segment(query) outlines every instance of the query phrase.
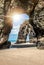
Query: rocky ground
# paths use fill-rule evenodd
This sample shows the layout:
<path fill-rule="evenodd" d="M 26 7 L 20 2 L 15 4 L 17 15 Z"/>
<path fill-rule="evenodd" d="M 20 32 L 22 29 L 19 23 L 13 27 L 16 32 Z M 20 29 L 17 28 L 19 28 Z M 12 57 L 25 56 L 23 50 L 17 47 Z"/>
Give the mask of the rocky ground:
<path fill-rule="evenodd" d="M 27 48 L 12 48 L 10 49 L 0 50 L 0 65 L 44 65 L 44 50 L 40 50 L 35 47 L 29 47 Z"/>

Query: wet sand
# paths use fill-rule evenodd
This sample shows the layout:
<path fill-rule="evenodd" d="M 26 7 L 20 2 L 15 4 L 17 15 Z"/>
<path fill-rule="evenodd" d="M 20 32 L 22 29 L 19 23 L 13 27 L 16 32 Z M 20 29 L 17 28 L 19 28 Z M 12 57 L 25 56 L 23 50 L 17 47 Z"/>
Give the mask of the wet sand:
<path fill-rule="evenodd" d="M 44 50 L 40 50 L 35 47 L 29 47 L 27 48 L 12 48 L 10 49 L 0 50 L 0 65 L 44 65 Z"/>

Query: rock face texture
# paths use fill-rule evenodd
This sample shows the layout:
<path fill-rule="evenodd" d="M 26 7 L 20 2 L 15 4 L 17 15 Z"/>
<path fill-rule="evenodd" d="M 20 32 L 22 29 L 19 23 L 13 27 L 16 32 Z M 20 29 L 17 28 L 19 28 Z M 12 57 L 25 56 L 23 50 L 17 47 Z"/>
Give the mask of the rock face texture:
<path fill-rule="evenodd" d="M 44 1 L 40 0 L 42 1 L 39 1 L 35 8 L 34 13 L 34 14 L 33 22 L 36 26 L 35 30 L 36 28 L 40 31 L 37 31 L 37 35 L 39 35 L 44 36 Z M 40 34 L 40 32 L 41 32 L 41 33 Z"/>
<path fill-rule="evenodd" d="M 22 25 L 21 23 L 20 30 L 18 36 L 17 44 L 18 43 L 26 43 L 27 35 L 29 35 L 29 39 L 33 38 L 34 36 L 35 38 L 35 33 L 32 26 L 30 24 L 28 19 L 27 21 L 25 21 Z"/>
<path fill-rule="evenodd" d="M 31 42 L 37 42 L 38 41 L 42 43 L 44 43 L 43 41 L 44 39 L 44 0 L 36 0 L 38 1 L 33 0 L 29 0 L 28 4 L 29 2 L 28 7 L 30 7 L 26 9 L 27 12 L 30 17 L 29 24 L 32 26 L 35 33 L 35 35 L 31 37 L 30 35 L 30 42 L 33 41 Z M 20 42 L 22 42 L 21 36 L 23 39 L 23 42 L 26 42 L 26 39 L 25 38 L 26 38 L 29 33 L 29 31 L 25 36 L 25 37 L 24 39 L 23 35 L 24 37 L 23 33 L 21 33 L 22 32 L 25 31 L 26 28 L 23 30 L 24 29 L 20 30 L 19 34 L 18 39 L 18 43 L 20 39 Z M 26 25 L 27 27 L 27 29 L 29 29 L 28 25 Z M 43 38 L 42 42 L 39 40 Z M 21 26 L 23 28 L 26 26 Z M 21 24 L 24 25 L 26 23 Z M 20 32 L 21 34 L 20 36 Z M 34 41 L 33 40 L 34 37 Z M 30 28 L 31 30 L 31 27 Z M 31 35 L 32 35 L 32 34 L 31 33 Z M 31 38 L 32 38 L 32 39 L 31 40 Z"/>
<path fill-rule="evenodd" d="M 5 7 L 6 7 L 4 3 L 4 0 L 0 0 L 0 48 L 9 48 L 10 44 L 12 43 L 8 42 L 9 33 L 10 33 L 12 27 L 11 26 L 8 21 L 5 17 L 6 16 L 5 11 L 6 13 Z"/>
<path fill-rule="evenodd" d="M 41 39 L 43 37 L 43 40 L 44 40 L 44 0 L 0 0 L 0 4 L 1 6 L 0 6 L 0 47 L 4 47 L 4 45 L 8 46 L 8 38 L 12 28 L 12 20 L 9 17 L 6 16 L 11 15 L 12 12 L 16 12 L 16 11 L 18 12 L 22 10 L 22 13 L 25 13 L 28 14 L 30 17 L 29 21 L 26 21 L 21 25 L 20 30 L 18 35 L 18 40 L 17 40 L 17 43 L 20 43 L 20 42 L 26 42 L 27 35 L 29 34 L 30 37 L 30 40 L 32 38 L 33 41 L 33 37 L 34 39 L 36 38 L 37 39 L 36 42 L 38 39 Z M 18 10 L 18 11 L 17 10 Z M 40 41 L 39 41 L 40 42 Z M 7 43 L 7 44 L 6 44 Z"/>

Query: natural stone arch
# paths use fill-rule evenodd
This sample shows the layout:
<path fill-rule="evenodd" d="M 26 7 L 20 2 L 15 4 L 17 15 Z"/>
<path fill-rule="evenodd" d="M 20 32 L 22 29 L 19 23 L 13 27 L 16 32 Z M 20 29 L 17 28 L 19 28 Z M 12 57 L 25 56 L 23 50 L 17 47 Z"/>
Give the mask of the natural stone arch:
<path fill-rule="evenodd" d="M 4 10 L 3 10 L 3 13 L 4 15 L 7 15 L 7 14 L 12 8 L 15 8 L 15 7 L 21 7 L 25 11 L 26 14 L 28 14 L 30 17 L 29 23 L 33 28 L 36 34 L 36 39 L 37 37 L 39 38 L 39 36 L 37 36 L 37 35 L 39 35 L 40 31 L 43 31 L 41 33 L 44 32 L 44 29 L 41 28 L 41 30 L 40 30 L 40 27 L 39 30 L 38 29 L 37 25 L 35 25 L 37 23 L 33 22 L 34 21 L 34 17 L 36 12 L 37 13 L 37 11 L 39 8 L 42 9 L 41 6 L 43 6 L 43 9 L 44 9 L 44 0 L 3 0 L 5 2 L 3 4 L 4 5 L 4 8 L 3 8 Z M 4 34 L 7 34 L 5 35 L 6 38 L 6 35 L 7 35 L 7 41 L 8 41 L 8 36 L 9 36 L 10 32 L 11 31 L 12 25 L 9 25 L 8 22 L 9 22 L 8 18 L 5 17 L 4 20 L 7 21 L 7 23 L 5 23 L 4 29 L 3 29 L 3 36 Z M 43 36 L 44 37 L 44 33 L 43 33 L 43 35 L 40 34 L 40 36 Z M 41 4 L 41 6 L 40 7 L 38 6 L 39 4 Z M 14 6 L 13 3 L 15 3 Z M 6 25 L 8 26 L 6 27 Z M 5 31 L 6 28 L 6 31 Z M 38 31 L 39 31 L 39 34 Z M 25 4 L 25 3 L 27 3 Z M 44 10 L 43 11 L 44 12 Z M 38 4 L 38 5 L 37 5 Z M 42 11 L 42 10 L 41 11 Z M 36 17 L 35 18 L 36 18 Z M 11 21 L 11 20 L 10 20 Z M 10 23 L 11 24 L 11 23 Z M 43 23 L 44 24 L 44 23 Z M 8 25 L 7 24 L 8 24 Z M 10 27 L 10 28 L 9 27 Z M 9 28 L 9 29 L 8 28 Z M 39 30 L 40 30 L 40 31 Z M 2 33 L 2 32 L 1 32 Z"/>

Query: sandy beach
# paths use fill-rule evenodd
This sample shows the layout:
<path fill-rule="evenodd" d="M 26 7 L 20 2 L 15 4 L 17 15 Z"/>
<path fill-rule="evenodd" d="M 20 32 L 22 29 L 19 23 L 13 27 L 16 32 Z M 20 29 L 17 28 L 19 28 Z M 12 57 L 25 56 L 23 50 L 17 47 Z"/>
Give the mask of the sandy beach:
<path fill-rule="evenodd" d="M 0 50 L 0 65 L 44 65 L 44 50 L 40 50 L 35 47 L 29 47 L 27 48 L 14 48 L 8 49 Z"/>

